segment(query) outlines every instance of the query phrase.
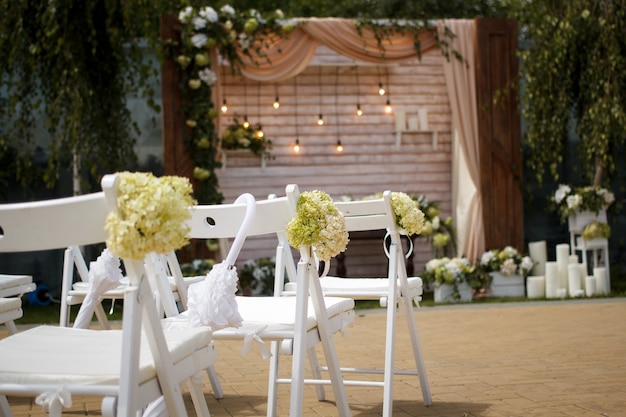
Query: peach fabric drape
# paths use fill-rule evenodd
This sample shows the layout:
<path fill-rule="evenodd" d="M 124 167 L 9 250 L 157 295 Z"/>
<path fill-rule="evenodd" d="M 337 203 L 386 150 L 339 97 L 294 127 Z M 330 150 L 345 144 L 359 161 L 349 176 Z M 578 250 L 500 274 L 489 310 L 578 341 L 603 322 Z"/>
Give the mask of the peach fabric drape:
<path fill-rule="evenodd" d="M 284 39 L 276 36 L 271 39 L 264 39 L 266 46 L 263 50 L 267 58 L 252 58 L 241 54 L 245 66 L 242 73 L 245 77 L 260 81 L 280 81 L 294 76 L 303 71 L 309 64 L 319 44 L 325 45 L 342 55 L 358 61 L 381 65 L 401 62 L 414 59 L 418 56 L 415 47 L 415 42 L 412 35 L 396 35 L 392 38 L 382 40 L 383 50 L 379 50 L 378 41 L 371 30 L 365 29 L 359 34 L 355 20 L 335 18 L 310 18 L 299 20 L 299 24 L 293 32 Z M 419 36 L 420 48 L 422 53 L 436 47 L 433 31 L 425 30 Z"/>
<path fill-rule="evenodd" d="M 453 220 L 456 225 L 458 246 L 458 254 L 466 256 L 472 261 L 480 257 L 485 248 L 482 200 L 480 189 L 480 166 L 476 100 L 475 67 L 474 60 L 475 20 L 444 20 L 438 22 L 438 31 L 442 37 L 446 25 L 456 36 L 450 43 L 451 48 L 457 50 L 466 61 L 466 63 L 454 58 L 444 62 L 444 73 L 452 111 L 453 145 L 453 155 L 452 166 L 453 170 L 452 189 Z"/>

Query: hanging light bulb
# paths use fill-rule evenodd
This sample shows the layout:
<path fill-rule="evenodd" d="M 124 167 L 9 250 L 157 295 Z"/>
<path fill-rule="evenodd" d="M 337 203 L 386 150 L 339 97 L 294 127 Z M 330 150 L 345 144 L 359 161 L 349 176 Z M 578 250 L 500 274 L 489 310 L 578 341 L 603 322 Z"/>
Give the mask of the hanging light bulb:
<path fill-rule="evenodd" d="M 336 147 L 337 152 L 343 152 L 344 148 L 341 142 L 342 141 L 338 139 Z"/>
<path fill-rule="evenodd" d="M 363 113 L 361 107 L 359 103 L 357 103 L 356 110 L 356 112 L 357 116 L 361 116 Z"/>
<path fill-rule="evenodd" d="M 250 125 L 248 121 L 247 115 L 244 115 L 244 118 L 243 127 L 247 129 Z"/>
<path fill-rule="evenodd" d="M 223 103 L 221 107 L 221 109 L 222 113 L 226 113 L 228 109 L 227 104 L 227 103 L 226 99 L 223 99 Z"/>
<path fill-rule="evenodd" d="M 385 111 L 387 114 L 391 113 L 393 109 L 392 108 L 389 98 L 386 102 Z"/>
<path fill-rule="evenodd" d="M 299 139 L 297 138 L 293 147 L 293 149 L 295 153 L 299 153 L 300 152 L 300 148 Z"/>
<path fill-rule="evenodd" d="M 379 88 L 378 92 L 381 96 L 385 95 L 386 92 L 383 86 L 382 82 L 379 83 Z"/>
<path fill-rule="evenodd" d="M 274 109 L 278 109 L 280 106 L 279 98 L 278 95 L 275 98 L 275 100 L 273 104 Z"/>
<path fill-rule="evenodd" d="M 264 133 L 262 129 L 263 128 L 261 128 L 256 131 L 256 137 L 259 139 L 263 139 L 264 135 Z"/>
<path fill-rule="evenodd" d="M 317 123 L 320 126 L 324 125 L 324 121 L 323 116 L 320 112 L 319 117 Z"/>

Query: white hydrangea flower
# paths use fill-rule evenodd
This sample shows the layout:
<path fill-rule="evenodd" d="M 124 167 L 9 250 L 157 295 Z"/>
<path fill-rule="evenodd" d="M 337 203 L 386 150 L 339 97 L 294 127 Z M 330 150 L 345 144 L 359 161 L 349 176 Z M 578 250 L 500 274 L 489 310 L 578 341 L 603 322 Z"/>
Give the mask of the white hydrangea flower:
<path fill-rule="evenodd" d="M 190 20 L 193 14 L 193 8 L 191 7 L 186 7 L 186 8 L 180 11 L 178 16 L 178 20 L 182 23 L 189 23 Z"/>
<path fill-rule="evenodd" d="M 582 196 L 578 195 L 571 195 L 566 198 L 566 202 L 569 209 L 577 209 L 582 204 L 583 200 Z"/>
<path fill-rule="evenodd" d="M 533 267 L 534 266 L 534 262 L 532 260 L 529 256 L 524 256 L 526 257 L 523 257 L 521 262 L 520 264 L 520 268 L 526 271 L 530 271 Z"/>
<path fill-rule="evenodd" d="M 202 17 L 198 16 L 196 16 L 192 18 L 192 22 L 195 30 L 200 30 L 205 28 L 206 26 L 206 19 Z"/>
<path fill-rule="evenodd" d="M 198 77 L 204 82 L 208 85 L 210 86 L 214 85 L 217 79 L 217 75 L 213 71 L 208 68 L 206 68 L 198 72 Z"/>
<path fill-rule="evenodd" d="M 205 19 L 207 21 L 211 23 L 216 23 L 218 20 L 218 15 L 216 11 L 211 7 L 208 6 L 200 10 L 199 15 Z"/>
<path fill-rule="evenodd" d="M 238 40 L 240 48 L 244 50 L 250 48 L 253 38 L 249 36 L 244 33 L 240 33 L 238 37 Z"/>
<path fill-rule="evenodd" d="M 561 184 L 556 191 L 554 197 L 557 204 L 561 203 L 566 196 L 571 192 L 571 188 L 567 185 Z"/>
<path fill-rule="evenodd" d="M 495 257 L 495 255 L 493 251 L 487 251 L 483 253 L 481 257 L 481 263 L 482 265 L 486 265 L 490 263 Z"/>
<path fill-rule="evenodd" d="M 229 5 L 223 5 L 220 10 L 223 14 L 231 16 L 233 16 L 235 15 L 235 11 L 233 7 Z"/>
<path fill-rule="evenodd" d="M 196 34 L 191 37 L 191 41 L 193 45 L 197 48 L 203 48 L 206 44 L 208 40 L 207 36 L 203 34 Z"/>

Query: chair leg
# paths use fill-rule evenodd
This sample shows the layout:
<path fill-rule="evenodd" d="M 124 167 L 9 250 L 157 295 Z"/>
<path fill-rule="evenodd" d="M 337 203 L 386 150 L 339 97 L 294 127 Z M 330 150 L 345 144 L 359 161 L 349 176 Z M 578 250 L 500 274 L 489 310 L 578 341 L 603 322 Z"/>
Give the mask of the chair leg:
<path fill-rule="evenodd" d="M 0 414 L 4 417 L 13 417 L 13 414 L 7 399 L 5 395 L 0 395 Z"/>
<path fill-rule="evenodd" d="M 194 376 L 187 381 L 187 384 L 192 400 L 197 417 L 210 417 L 210 413 L 204 395 L 200 378 L 196 379 Z"/>
<path fill-rule="evenodd" d="M 428 380 L 417 329 L 416 319 L 415 318 L 410 299 L 403 300 L 404 303 L 408 329 L 411 341 L 415 361 L 420 381 L 420 385 L 425 406 L 429 406 L 432 405 L 432 399 Z"/>
<path fill-rule="evenodd" d="M 205 369 L 208 375 L 212 388 L 213 394 L 215 399 L 221 399 L 224 397 L 223 392 L 219 378 L 215 369 L 213 365 L 212 365 Z"/>
<path fill-rule="evenodd" d="M 267 412 L 267 417 L 272 417 L 276 415 L 277 399 L 277 393 L 278 385 L 276 381 L 278 380 L 278 372 L 280 353 L 279 341 L 272 341 L 270 346 L 271 354 L 269 366 L 268 389 Z"/>
<path fill-rule="evenodd" d="M 315 349 L 316 348 L 310 348 L 308 351 L 308 356 L 313 379 L 317 380 L 321 380 L 322 376 L 319 363 Z M 325 391 L 323 385 L 314 384 L 318 401 L 325 401 Z"/>

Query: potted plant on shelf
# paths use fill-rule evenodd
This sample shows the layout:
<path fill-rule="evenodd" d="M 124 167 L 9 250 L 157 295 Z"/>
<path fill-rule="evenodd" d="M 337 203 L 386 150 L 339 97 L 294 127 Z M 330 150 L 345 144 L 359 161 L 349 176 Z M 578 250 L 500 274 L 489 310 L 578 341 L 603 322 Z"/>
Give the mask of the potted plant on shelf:
<path fill-rule="evenodd" d="M 604 188 L 597 186 L 589 186 L 572 188 L 568 185 L 560 184 L 554 195 L 549 198 L 551 210 L 556 212 L 559 216 L 562 223 L 569 219 L 571 224 L 572 217 L 585 212 L 590 212 L 590 217 L 598 217 L 603 212 L 605 213 L 607 208 L 614 202 L 615 198 L 612 192 Z"/>
<path fill-rule="evenodd" d="M 482 254 L 478 268 L 481 274 L 491 276 L 491 295 L 499 297 L 523 297 L 525 294 L 525 279 L 535 264 L 529 256 L 524 256 L 511 246 L 507 246 L 503 249 L 494 249 L 486 251 Z"/>
<path fill-rule="evenodd" d="M 444 257 L 430 260 L 426 265 L 423 273 L 421 276 L 425 284 L 432 284 L 434 287 L 434 300 L 436 303 L 441 302 L 455 302 L 459 301 L 470 302 L 472 299 L 472 288 L 476 289 L 482 287 L 483 283 L 475 268 L 467 258 L 461 257 L 452 258 Z"/>

